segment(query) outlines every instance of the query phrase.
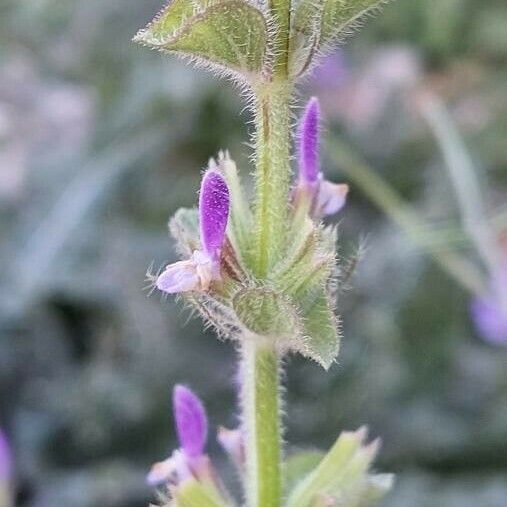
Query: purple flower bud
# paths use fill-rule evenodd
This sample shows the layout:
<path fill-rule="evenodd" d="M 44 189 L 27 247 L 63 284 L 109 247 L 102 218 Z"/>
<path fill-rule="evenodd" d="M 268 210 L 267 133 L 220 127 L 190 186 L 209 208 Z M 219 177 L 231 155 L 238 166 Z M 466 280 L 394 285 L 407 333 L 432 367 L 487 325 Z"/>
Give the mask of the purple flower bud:
<path fill-rule="evenodd" d="M 219 258 L 221 249 L 224 241 L 230 207 L 229 192 L 227 185 L 221 174 L 213 170 L 208 170 L 204 175 L 201 186 L 199 202 L 200 224 L 200 230 L 202 246 L 203 251 L 212 259 L 215 260 Z"/>
<path fill-rule="evenodd" d="M 301 185 L 315 185 L 318 181 L 320 172 L 319 161 L 319 149 L 318 142 L 320 114 L 320 106 L 317 98 L 313 96 L 308 103 L 305 109 L 299 128 L 299 181 Z"/>
<path fill-rule="evenodd" d="M 177 432 L 181 447 L 184 453 L 189 459 L 193 458 L 197 458 L 203 454 L 207 438 L 207 417 L 203 406 L 200 400 L 191 390 L 186 387 L 178 384 L 174 389 L 173 394 L 173 408 Z"/>
<path fill-rule="evenodd" d="M 220 280 L 220 252 L 224 242 L 230 206 L 229 191 L 226 182 L 219 172 L 211 169 L 204 174 L 201 186 L 199 203 L 201 250 L 195 250 L 191 258 L 168 265 L 156 280 L 156 286 L 159 290 L 171 294 L 192 291 L 208 291 L 212 280 Z"/>

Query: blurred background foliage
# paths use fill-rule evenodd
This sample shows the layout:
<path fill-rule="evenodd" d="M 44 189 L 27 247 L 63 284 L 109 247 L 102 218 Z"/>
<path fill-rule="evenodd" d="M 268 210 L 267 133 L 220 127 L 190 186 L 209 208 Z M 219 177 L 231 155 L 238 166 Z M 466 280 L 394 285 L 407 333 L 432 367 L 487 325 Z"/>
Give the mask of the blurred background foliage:
<path fill-rule="evenodd" d="M 170 386 L 185 381 L 205 399 L 213 425 L 235 425 L 234 348 L 219 342 L 174 301 L 147 295 L 145 272 L 175 258 L 166 230 L 167 219 L 178 207 L 192 205 L 206 159 L 225 146 L 247 174 L 249 116 L 231 86 L 128 42 L 160 7 L 160 0 L 2 0 L 0 7 L 0 354 L 0 422 L 14 450 L 16 506 L 141 507 L 155 498 L 143 480 L 151 463 L 168 453 L 174 438 L 169 407 Z M 368 424 L 373 435 L 381 435 L 384 443 L 379 468 L 399 473 L 397 487 L 384 504 L 391 507 L 502 507 L 507 502 L 507 349 L 487 342 L 475 331 L 468 311 L 471 294 L 445 273 L 353 183 L 349 202 L 339 221 L 344 256 L 362 244 L 366 247 L 360 266 L 340 304 L 345 335 L 339 360 L 329 373 L 296 357 L 287 361 L 287 439 L 297 448 L 329 446 L 340 430 Z M 437 142 L 418 112 L 419 98 L 429 91 L 441 100 L 469 150 L 484 191 L 487 212 L 500 239 L 506 228 L 507 164 L 506 134 L 507 10 L 505 0 L 397 0 L 326 63 L 326 67 L 305 83 L 303 95 L 318 94 L 327 120 L 326 171 L 334 181 L 348 178 L 333 161 L 333 139 L 339 139 L 408 201 L 430 231 L 442 232 L 433 252 L 453 248 L 476 264 L 476 252 L 460 225 L 454 193 Z M 210 450 L 219 465 L 229 470 L 215 442 Z"/>

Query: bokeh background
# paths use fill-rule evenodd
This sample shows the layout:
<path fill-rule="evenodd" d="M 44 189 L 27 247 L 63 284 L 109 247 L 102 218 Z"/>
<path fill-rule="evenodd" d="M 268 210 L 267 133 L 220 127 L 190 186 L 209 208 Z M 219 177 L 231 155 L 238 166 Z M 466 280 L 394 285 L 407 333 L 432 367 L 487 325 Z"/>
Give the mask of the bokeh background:
<path fill-rule="evenodd" d="M 174 442 L 169 391 L 174 382 L 186 382 L 204 398 L 213 425 L 235 425 L 234 347 L 216 340 L 174 302 L 147 292 L 145 272 L 176 258 L 166 228 L 167 219 L 178 207 L 193 205 L 201 171 L 210 155 L 227 146 L 244 172 L 248 174 L 248 115 L 230 84 L 218 83 L 206 74 L 130 43 L 131 36 L 160 8 L 160 0 L 0 0 L 0 423 L 13 452 L 12 486 L 18 507 L 142 507 L 155 497 L 143 478 L 152 463 L 166 456 Z M 476 327 L 469 310 L 473 298 L 466 281 L 475 271 L 486 285 L 494 277 L 481 256 L 477 238 L 467 228 L 456 192 L 460 180 L 482 193 L 481 230 L 491 232 L 498 252 L 504 248 L 507 223 L 507 146 L 506 140 L 507 6 L 504 0 L 398 0 L 372 21 L 303 86 L 302 98 L 316 93 L 321 99 L 326 120 L 325 171 L 331 180 L 351 182 L 349 203 L 339 217 L 343 257 L 364 251 L 358 268 L 339 304 L 345 330 L 339 362 L 328 373 L 296 357 L 288 360 L 287 438 L 295 448 L 328 447 L 340 431 L 368 424 L 372 434 L 384 438 L 378 468 L 399 474 L 396 488 L 383 504 L 387 507 L 501 507 L 507 504 L 507 348 Z M 375 202 L 378 185 L 349 178 L 354 163 L 390 187 L 404 201 Z M 445 271 L 437 263 L 451 251 L 466 264 L 464 280 Z M 209 450 L 220 467 L 231 473 L 214 440 Z M 395 223 L 400 211 L 410 213 L 409 222 Z"/>

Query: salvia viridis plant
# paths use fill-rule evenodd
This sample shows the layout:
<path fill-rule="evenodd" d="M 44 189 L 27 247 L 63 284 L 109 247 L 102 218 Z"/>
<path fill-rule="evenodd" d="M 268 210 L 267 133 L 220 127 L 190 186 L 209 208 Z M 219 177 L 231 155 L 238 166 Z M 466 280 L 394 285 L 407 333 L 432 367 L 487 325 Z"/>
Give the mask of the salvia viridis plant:
<path fill-rule="evenodd" d="M 327 181 L 320 170 L 318 145 L 320 114 L 318 100 L 312 98 L 304 110 L 296 133 L 291 132 L 298 83 L 320 59 L 384 2 L 375 0 L 172 0 L 134 40 L 148 47 L 175 54 L 232 79 L 239 87 L 254 115 L 254 196 L 246 195 L 240 173 L 227 151 L 210 160 L 202 179 L 197 209 L 180 209 L 170 221 L 170 231 L 177 244 L 181 260 L 167 266 L 152 282 L 163 293 L 180 295 L 222 337 L 234 341 L 239 352 L 240 422 L 238 429 L 219 429 L 218 439 L 236 467 L 243 487 L 242 498 L 234 498 L 225 488 L 205 451 L 209 427 L 201 401 L 185 386 L 176 386 L 173 395 L 173 409 L 180 446 L 169 458 L 153 466 L 147 480 L 161 488 L 163 506 L 192 507 L 214 507 L 244 505 L 251 507 L 360 507 L 374 504 L 390 487 L 393 477 L 369 472 L 378 449 L 378 441 L 367 443 L 366 429 L 342 433 L 327 453 L 311 452 L 292 454 L 284 452 L 280 379 L 283 360 L 289 353 L 299 353 L 328 369 L 338 357 L 341 324 L 334 311 L 341 280 L 336 251 L 336 226 L 324 225 L 323 218 L 338 212 L 345 204 L 348 186 Z M 293 182 L 291 162 L 293 136 L 297 145 L 298 175 Z"/>

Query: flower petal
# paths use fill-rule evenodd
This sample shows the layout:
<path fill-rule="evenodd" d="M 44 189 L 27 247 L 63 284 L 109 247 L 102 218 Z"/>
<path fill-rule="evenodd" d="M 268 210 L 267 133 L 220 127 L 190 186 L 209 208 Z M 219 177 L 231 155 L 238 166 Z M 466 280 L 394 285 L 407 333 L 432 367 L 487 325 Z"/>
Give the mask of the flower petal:
<path fill-rule="evenodd" d="M 176 425 L 177 434 L 183 451 L 188 458 L 196 458 L 203 454 L 207 438 L 207 417 L 203 406 L 200 400 L 191 390 L 186 387 L 178 384 L 174 389 L 173 396 L 173 408 Z"/>
<path fill-rule="evenodd" d="M 159 290 L 171 294 L 196 290 L 200 290 L 201 286 L 200 279 L 198 275 L 195 263 L 191 260 L 184 260 L 168 265 L 165 269 L 159 276 L 156 281 L 156 285 Z"/>
<path fill-rule="evenodd" d="M 336 184 L 323 179 L 320 184 L 319 190 L 317 198 L 316 213 L 321 216 L 335 214 L 343 208 L 346 202 L 346 198 L 349 191 L 349 186 L 346 184 Z"/>
<path fill-rule="evenodd" d="M 203 252 L 207 254 L 214 260 L 219 257 L 220 250 L 223 244 L 228 220 L 230 203 L 229 195 L 229 191 L 225 180 L 220 173 L 214 170 L 208 170 L 204 175 L 201 186 L 199 202 L 200 226 L 201 239 Z"/>

